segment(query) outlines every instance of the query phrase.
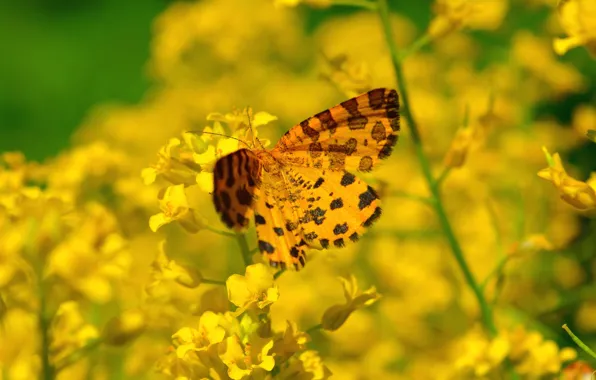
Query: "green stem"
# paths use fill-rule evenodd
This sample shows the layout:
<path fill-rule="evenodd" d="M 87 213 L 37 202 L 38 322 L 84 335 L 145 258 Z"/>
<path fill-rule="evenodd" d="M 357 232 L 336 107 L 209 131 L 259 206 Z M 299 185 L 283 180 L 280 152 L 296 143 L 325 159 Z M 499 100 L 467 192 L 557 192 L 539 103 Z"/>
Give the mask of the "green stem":
<path fill-rule="evenodd" d="M 252 257 L 245 234 L 236 234 L 236 238 L 240 248 L 245 267 L 251 265 L 252 263 Z"/>
<path fill-rule="evenodd" d="M 102 339 L 94 339 L 78 350 L 74 352 L 59 362 L 55 367 L 61 370 L 73 364 L 81 359 L 85 356 L 93 352 L 102 343 Z"/>
<path fill-rule="evenodd" d="M 402 61 L 409 56 L 415 53 L 430 43 L 432 40 L 431 36 L 427 34 L 425 34 L 416 40 L 406 49 L 399 55 L 399 60 Z"/>
<path fill-rule="evenodd" d="M 596 353 L 590 349 L 587 345 L 570 330 L 566 324 L 565 323 L 562 327 L 570 336 L 579 347 L 595 359 L 596 359 Z"/>
<path fill-rule="evenodd" d="M 51 363 L 49 358 L 50 354 L 50 339 L 49 335 L 50 325 L 50 319 L 46 317 L 46 306 L 45 293 L 40 282 L 40 302 L 38 320 L 41 336 L 41 350 L 42 368 L 43 380 L 51 380 L 55 378 L 55 370 Z"/>
<path fill-rule="evenodd" d="M 283 274 L 285 271 L 285 269 L 282 269 L 278 271 L 274 274 L 274 280 L 280 277 L 282 273 Z"/>
<path fill-rule="evenodd" d="M 402 191 L 397 190 L 389 193 L 388 196 L 392 196 L 397 197 L 413 200 L 427 204 L 432 204 L 433 200 L 427 197 L 417 195 L 409 193 Z"/>
<path fill-rule="evenodd" d="M 352 6 L 366 9 L 375 11 L 376 9 L 377 11 L 377 6 L 374 2 L 363 0 L 332 0 L 331 5 L 348 6 Z"/>
<path fill-rule="evenodd" d="M 236 235 L 235 233 L 219 230 L 209 226 L 207 226 L 203 227 L 207 230 L 217 234 L 220 235 L 228 237 L 235 237 Z"/>
<path fill-rule="evenodd" d="M 318 324 L 311 327 L 305 331 L 309 335 L 318 330 L 321 330 L 323 326 L 321 325 L 323 324 Z"/>
<path fill-rule="evenodd" d="M 447 177 L 451 170 L 451 167 L 445 167 L 442 171 L 438 178 L 436 180 L 437 186 L 439 186 L 439 188 Z"/>
<path fill-rule="evenodd" d="M 225 286 L 227 282 L 219 280 L 207 279 L 203 278 L 202 280 L 201 278 L 201 283 L 208 284 L 217 285 L 221 285 Z"/>
<path fill-rule="evenodd" d="M 409 127 L 416 154 L 420 163 L 422 171 L 432 196 L 434 200 L 433 205 L 442 229 L 445 234 L 451 250 L 461 270 L 468 285 L 473 292 L 480 307 L 483 323 L 485 327 L 491 336 L 495 336 L 497 332 L 495 326 L 490 308 L 466 261 L 462 250 L 452 228 L 443 205 L 440 195 L 439 184 L 433 177 L 429 161 L 424 152 L 423 146 L 419 132 L 418 126 L 411 113 L 409 97 L 403 73 L 401 61 L 401 57 L 396 49 L 389 17 L 389 12 L 387 0 L 378 0 L 378 9 L 386 41 L 390 51 L 398 86 L 402 101 L 402 112 L 406 120 Z"/>

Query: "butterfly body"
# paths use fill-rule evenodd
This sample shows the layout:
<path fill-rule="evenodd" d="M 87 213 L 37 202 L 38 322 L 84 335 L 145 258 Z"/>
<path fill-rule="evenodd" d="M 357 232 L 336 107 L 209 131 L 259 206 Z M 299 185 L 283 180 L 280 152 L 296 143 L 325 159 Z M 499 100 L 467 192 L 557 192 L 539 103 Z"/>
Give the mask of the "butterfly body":
<path fill-rule="evenodd" d="M 258 149 L 241 149 L 219 159 L 215 166 L 213 199 L 216 209 L 227 226 L 239 231 L 246 227 L 250 218 L 254 217 L 259 249 L 273 267 L 300 269 L 305 265 L 307 249 L 339 248 L 357 240 L 381 215 L 380 201 L 377 192 L 350 171 L 368 172 L 381 160 L 388 157 L 397 141 L 399 129 L 398 99 L 395 90 L 380 88 L 341 103 L 306 120 L 290 129 L 272 150 Z"/>

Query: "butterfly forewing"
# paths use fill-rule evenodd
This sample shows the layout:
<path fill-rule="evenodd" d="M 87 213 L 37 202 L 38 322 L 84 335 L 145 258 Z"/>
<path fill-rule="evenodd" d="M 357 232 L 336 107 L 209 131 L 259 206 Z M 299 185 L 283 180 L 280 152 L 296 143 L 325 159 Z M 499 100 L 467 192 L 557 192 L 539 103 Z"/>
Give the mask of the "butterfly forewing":
<path fill-rule="evenodd" d="M 220 158 L 217 162 L 214 169 L 214 182 L 213 201 L 216 209 L 226 226 L 235 230 L 240 231 L 248 225 L 249 221 L 253 214 L 253 206 L 254 200 L 260 190 L 262 170 L 262 163 L 252 151 L 247 149 L 242 149 Z"/>
<path fill-rule="evenodd" d="M 343 102 L 338 105 L 305 120 L 288 131 L 280 140 L 271 153 L 279 160 L 289 165 L 301 166 L 314 169 L 339 171 L 348 170 L 366 172 L 372 170 L 379 161 L 388 157 L 397 141 L 400 128 L 399 121 L 399 102 L 396 90 L 379 88 Z"/>

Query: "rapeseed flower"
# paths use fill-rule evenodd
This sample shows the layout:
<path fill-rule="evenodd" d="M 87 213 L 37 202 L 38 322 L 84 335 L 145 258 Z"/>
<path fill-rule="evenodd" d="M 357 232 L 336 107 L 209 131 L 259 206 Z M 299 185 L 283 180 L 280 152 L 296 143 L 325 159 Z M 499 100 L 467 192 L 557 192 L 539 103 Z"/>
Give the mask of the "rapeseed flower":
<path fill-rule="evenodd" d="M 583 45 L 594 55 L 596 55 L 596 5 L 593 1 L 587 0 L 562 0 L 558 2 L 558 8 L 559 18 L 562 26 L 568 36 L 564 38 L 555 38 L 553 42 L 554 51 L 561 56 L 571 49 Z"/>
<path fill-rule="evenodd" d="M 543 148 L 549 167 L 540 171 L 538 174 L 541 178 L 551 182 L 559 191 L 563 200 L 577 209 L 581 210 L 596 209 L 596 176 L 593 175 L 588 181 L 584 182 L 575 179 L 568 175 L 564 168 L 559 154 L 557 153 L 551 156 L 547 149 Z"/>

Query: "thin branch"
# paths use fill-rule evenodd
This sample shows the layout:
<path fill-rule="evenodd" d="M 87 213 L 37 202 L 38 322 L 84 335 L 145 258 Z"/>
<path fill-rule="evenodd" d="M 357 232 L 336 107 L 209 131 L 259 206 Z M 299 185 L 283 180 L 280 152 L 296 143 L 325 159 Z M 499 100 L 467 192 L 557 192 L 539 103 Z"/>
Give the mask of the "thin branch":
<path fill-rule="evenodd" d="M 411 112 L 409 96 L 403 72 L 402 66 L 401 57 L 397 50 L 389 17 L 389 9 L 387 4 L 387 0 L 378 0 L 378 9 L 386 41 L 391 54 L 392 61 L 396 76 L 399 91 L 401 95 L 402 111 L 409 127 L 411 136 L 421 167 L 423 173 L 434 201 L 434 208 L 438 217 L 439 222 L 445 234 L 451 250 L 461 270 L 468 285 L 473 292 L 480 307 L 483 323 L 485 327 L 491 336 L 495 336 L 497 332 L 493 319 L 492 312 L 486 300 L 482 291 L 469 267 L 462 250 L 450 223 L 440 197 L 439 187 L 432 174 L 429 161 L 424 152 L 418 126 Z"/>

